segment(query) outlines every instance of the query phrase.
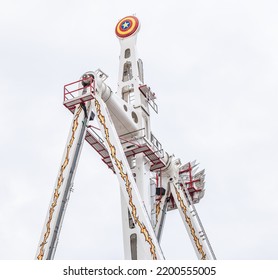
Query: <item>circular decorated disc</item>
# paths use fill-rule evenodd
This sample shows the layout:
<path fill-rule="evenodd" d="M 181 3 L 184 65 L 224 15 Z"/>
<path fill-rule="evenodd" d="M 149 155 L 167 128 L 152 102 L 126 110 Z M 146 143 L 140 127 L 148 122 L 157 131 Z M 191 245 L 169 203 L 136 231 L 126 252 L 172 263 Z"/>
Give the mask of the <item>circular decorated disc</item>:
<path fill-rule="evenodd" d="M 116 35 L 121 38 L 125 38 L 133 34 L 138 30 L 139 24 L 139 20 L 134 16 L 128 16 L 120 20 L 116 26 L 115 31 Z"/>

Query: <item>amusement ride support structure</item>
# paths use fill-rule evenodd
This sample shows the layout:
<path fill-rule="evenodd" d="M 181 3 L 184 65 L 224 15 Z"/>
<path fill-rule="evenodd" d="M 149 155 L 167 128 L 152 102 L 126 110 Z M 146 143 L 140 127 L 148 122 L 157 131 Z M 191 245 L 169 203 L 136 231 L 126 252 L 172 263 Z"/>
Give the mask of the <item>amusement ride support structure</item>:
<path fill-rule="evenodd" d="M 156 96 L 144 82 L 142 60 L 136 57 L 136 40 L 140 25 L 139 20 L 134 16 L 129 16 L 120 20 L 117 25 L 115 31 L 121 46 L 118 85 L 117 93 L 113 93 L 105 82 L 108 76 L 99 69 L 87 72 L 77 81 L 64 86 L 64 106 L 73 113 L 73 120 L 55 185 L 36 255 L 37 260 L 54 259 L 58 239 L 73 183 L 75 174 L 83 144 L 85 140 L 97 151 L 106 165 L 118 178 L 121 194 L 122 221 L 125 259 L 147 259 L 158 260 L 165 259 L 160 244 L 166 212 L 178 209 L 198 259 L 216 259 L 213 251 L 194 205 L 204 196 L 204 170 L 197 172 L 197 165 L 195 161 L 182 164 L 180 160 L 164 151 L 161 144 L 153 134 L 151 130 L 150 117 L 150 110 L 158 111 Z M 98 127 L 91 124 L 94 119 L 98 122 Z"/>

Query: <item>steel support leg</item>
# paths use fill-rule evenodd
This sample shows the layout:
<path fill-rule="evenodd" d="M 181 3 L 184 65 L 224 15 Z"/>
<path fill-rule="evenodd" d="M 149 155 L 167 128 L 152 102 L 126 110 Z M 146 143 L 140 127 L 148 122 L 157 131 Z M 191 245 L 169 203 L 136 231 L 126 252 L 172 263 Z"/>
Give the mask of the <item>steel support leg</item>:
<path fill-rule="evenodd" d="M 183 190 L 180 186 L 178 182 L 171 182 L 170 185 L 171 192 L 181 216 L 184 224 L 186 228 L 191 241 L 197 255 L 198 259 L 204 260 L 215 259 L 215 256 L 208 241 L 208 238 L 203 230 L 202 226 L 199 222 L 196 210 L 197 209 L 193 210 L 188 199 L 187 198 Z"/>
<path fill-rule="evenodd" d="M 50 203 L 49 209 L 47 213 L 46 219 L 35 258 L 39 260 L 50 260 L 54 258 L 55 253 L 62 224 L 70 194 L 79 158 L 84 140 L 88 118 L 88 114 L 90 117 L 91 107 L 91 102 L 87 102 L 85 106 L 77 105 L 74 115 L 72 124 L 66 146 L 63 156 L 61 165 L 55 185 L 53 194 Z"/>
<path fill-rule="evenodd" d="M 105 142 L 108 151 L 120 184 L 121 190 L 127 206 L 135 225 L 136 237 L 142 244 L 145 255 L 145 259 L 165 259 L 151 224 L 150 219 L 145 208 L 138 189 L 119 139 L 107 108 L 105 104 L 99 96 L 95 96 L 93 103 L 94 109 L 93 109 L 96 114 Z"/>

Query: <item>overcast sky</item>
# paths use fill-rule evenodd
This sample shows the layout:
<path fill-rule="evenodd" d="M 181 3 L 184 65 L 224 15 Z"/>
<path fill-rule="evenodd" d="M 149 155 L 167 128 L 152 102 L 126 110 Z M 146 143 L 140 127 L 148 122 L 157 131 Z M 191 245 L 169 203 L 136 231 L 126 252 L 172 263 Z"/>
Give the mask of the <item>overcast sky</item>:
<path fill-rule="evenodd" d="M 278 227 L 277 222 L 278 206 L 277 165 L 278 153 L 278 112 L 277 108 L 278 94 L 278 1 L 235 0 L 165 1 L 88 1 L 55 0 L 41 1 L 27 0 L 23 1 L 9 0 L 0 2 L 0 93 L 1 97 L 0 180 L 0 259 L 33 259 L 35 254 L 73 116 L 62 106 L 63 84 L 77 80 L 84 72 L 99 68 L 109 75 L 107 84 L 116 92 L 120 45 L 114 31 L 117 21 L 128 15 L 136 14 L 142 24 L 137 43 L 139 56 L 144 62 L 145 81 L 158 96 L 159 115 L 152 114 L 152 130 L 167 152 L 180 158 L 183 163 L 197 159 L 201 167 L 206 169 L 206 195 L 196 207 L 218 259 L 278 259 Z M 123 259 L 123 251 L 119 189 L 116 177 L 107 168 L 93 149 L 85 142 L 75 180 L 74 190 L 69 203 L 56 254 L 56 259 Z M 178 212 L 168 212 L 162 240 L 162 248 L 167 259 L 197 259 Z"/>

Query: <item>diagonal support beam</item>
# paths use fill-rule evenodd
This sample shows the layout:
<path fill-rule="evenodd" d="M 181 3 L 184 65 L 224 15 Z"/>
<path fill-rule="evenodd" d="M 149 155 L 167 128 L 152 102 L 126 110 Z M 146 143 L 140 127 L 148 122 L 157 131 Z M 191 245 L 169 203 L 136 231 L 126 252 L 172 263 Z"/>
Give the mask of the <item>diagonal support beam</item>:
<path fill-rule="evenodd" d="M 89 112 L 91 112 L 91 101 L 85 103 L 76 107 L 71 128 L 69 134 L 60 169 L 56 180 L 53 194 L 51 198 L 50 204 L 41 236 L 35 259 L 40 260 L 49 260 L 53 259 L 56 251 L 58 240 L 70 194 L 80 155 L 84 141 Z"/>
<path fill-rule="evenodd" d="M 149 217 L 145 208 L 135 181 L 128 163 L 119 138 L 117 134 L 106 105 L 98 94 L 93 101 L 93 110 L 97 117 L 101 131 L 105 140 L 105 143 L 113 164 L 115 172 L 119 181 L 121 190 L 122 193 L 134 222 L 137 235 L 143 245 L 145 253 L 146 259 L 160 260 L 164 258 L 163 254 L 153 229 Z"/>
<path fill-rule="evenodd" d="M 168 201 L 169 197 L 170 189 L 168 181 L 169 181 L 168 177 L 166 176 L 161 176 L 160 180 L 162 181 L 160 187 L 163 187 L 165 190 L 165 194 L 163 195 L 158 195 L 156 199 L 155 208 L 155 231 L 158 241 L 160 242 L 165 221 L 167 210 Z"/>
<path fill-rule="evenodd" d="M 202 260 L 211 260 L 216 259 L 214 254 L 211 248 L 206 235 L 198 219 L 196 209 L 191 207 L 190 202 L 187 198 L 183 190 L 178 182 L 170 182 L 170 189 L 178 209 L 191 241 L 198 258 Z"/>

